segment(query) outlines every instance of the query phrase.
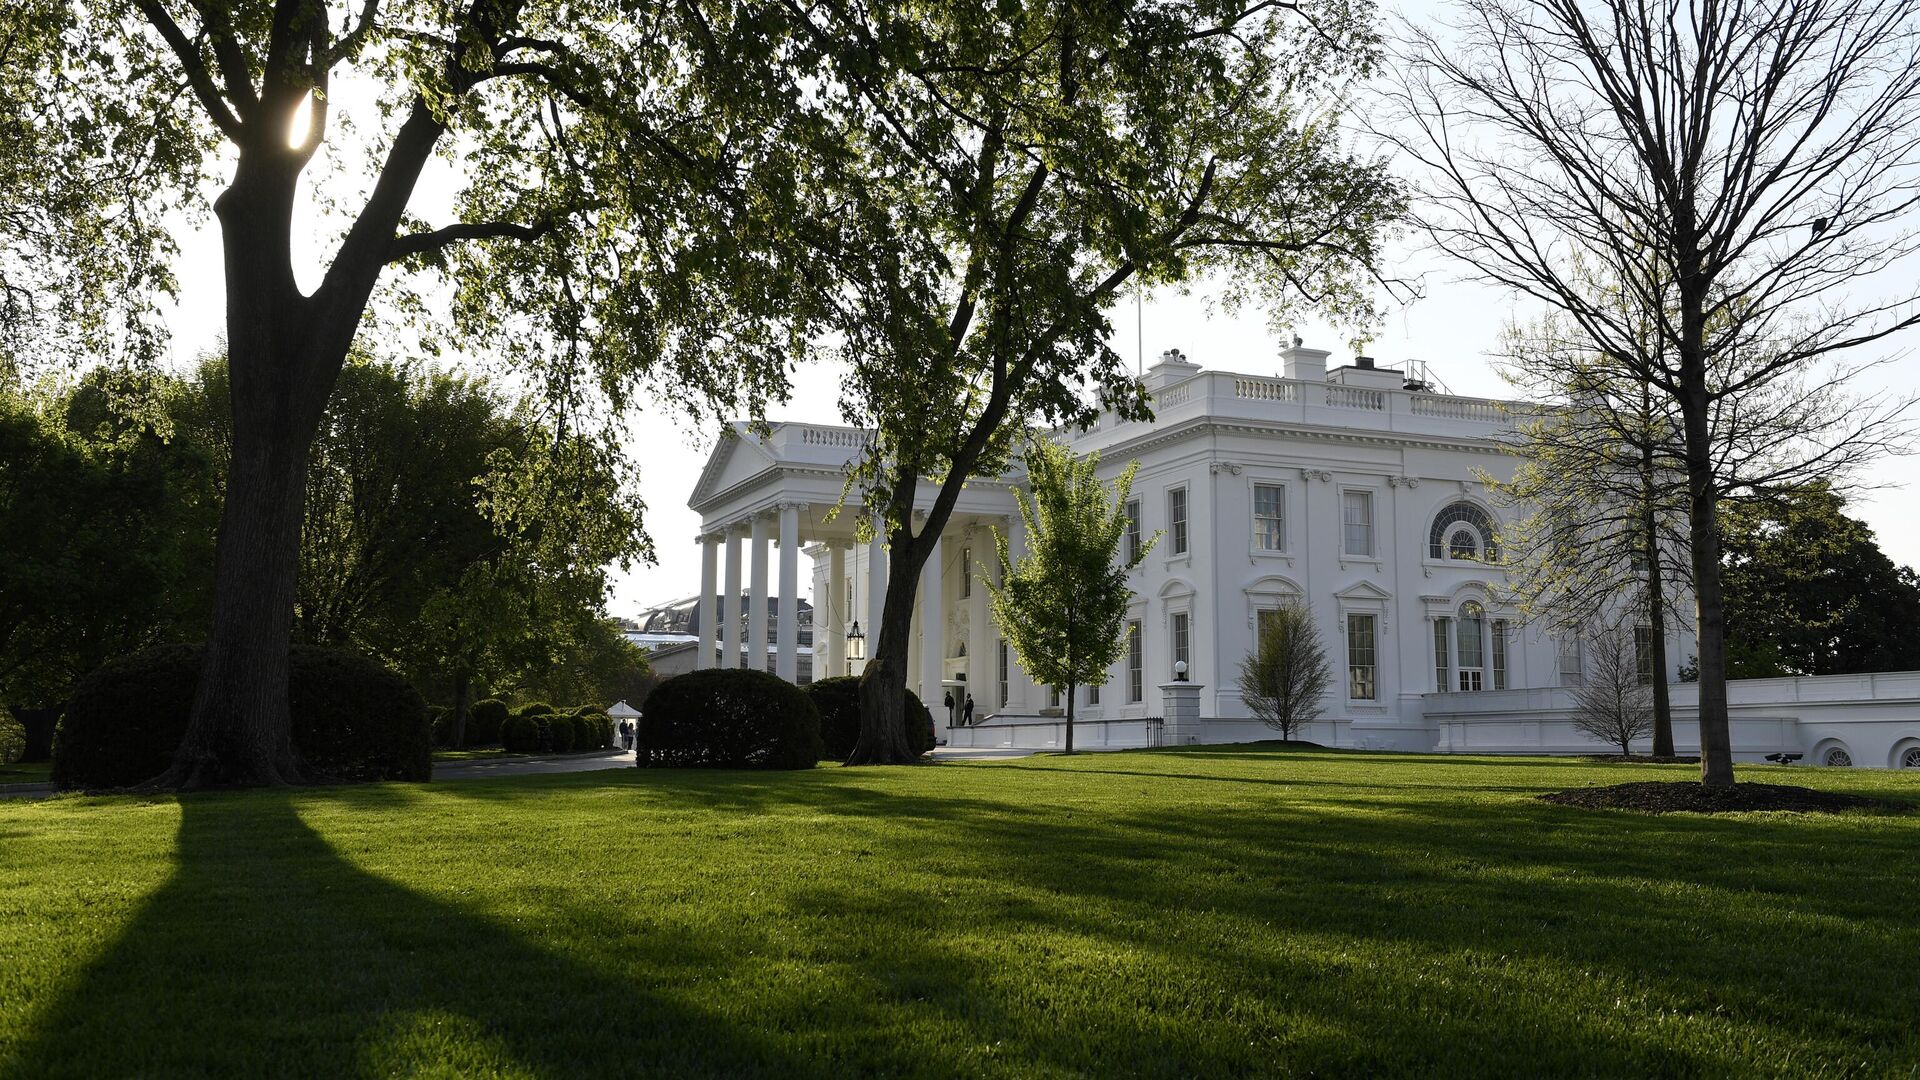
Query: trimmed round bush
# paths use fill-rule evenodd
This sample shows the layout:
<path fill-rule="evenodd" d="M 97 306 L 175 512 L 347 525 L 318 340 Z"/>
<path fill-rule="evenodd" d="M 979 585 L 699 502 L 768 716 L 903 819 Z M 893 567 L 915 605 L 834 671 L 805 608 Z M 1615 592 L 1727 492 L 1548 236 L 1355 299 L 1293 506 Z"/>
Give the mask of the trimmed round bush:
<path fill-rule="evenodd" d="M 603 749 L 606 745 L 596 718 L 588 715 L 576 715 L 571 718 L 574 729 L 574 748 L 581 751 Z"/>
<path fill-rule="evenodd" d="M 813 768 L 823 752 L 818 712 L 803 690 L 772 674 L 744 669 L 703 669 L 669 678 L 650 695 L 638 728 L 639 765 L 647 766 L 785 769 Z"/>
<path fill-rule="evenodd" d="M 548 716 L 556 714 L 556 710 L 552 705 L 542 702 L 532 702 L 521 706 L 515 711 L 516 715 L 525 716 Z"/>
<path fill-rule="evenodd" d="M 548 735 L 548 745 L 550 750 L 557 753 L 566 753 L 574 750 L 576 742 L 576 729 L 573 717 L 554 715 L 544 717 Z"/>
<path fill-rule="evenodd" d="M 297 645 L 290 650 L 289 702 L 294 746 L 306 768 L 316 775 L 349 780 L 393 779 L 427 781 L 431 772 L 431 734 L 426 707 L 418 692 L 402 678 L 366 657 L 335 649 Z M 186 730 L 205 649 L 198 644 L 153 647 L 111 661 L 80 681 L 55 733 L 52 778 L 59 787 L 110 788 L 130 786 L 151 779 L 166 769 Z"/>
<path fill-rule="evenodd" d="M 468 746 L 478 746 L 495 745 L 501 743 L 501 726 L 509 717 L 510 711 L 505 702 L 495 698 L 488 698 L 475 702 L 470 706 L 468 720 L 465 732 L 465 741 Z"/>
<path fill-rule="evenodd" d="M 501 727 L 501 741 L 505 750 L 518 753 L 531 753 L 540 751 L 543 733 L 539 721 L 533 717 L 513 715 L 506 718 Z"/>
<path fill-rule="evenodd" d="M 24 726 L 7 711 L 0 709 L 0 765 L 10 765 L 22 760 L 26 750 L 26 732 Z"/>
<path fill-rule="evenodd" d="M 826 757 L 841 761 L 850 756 L 861 728 L 859 697 L 861 680 L 860 676 L 839 676 L 813 682 L 803 689 L 819 712 L 821 732 Z M 930 712 L 910 688 L 906 693 L 907 698 L 904 719 L 908 746 L 916 756 L 922 756 L 932 749 L 932 718 Z"/>

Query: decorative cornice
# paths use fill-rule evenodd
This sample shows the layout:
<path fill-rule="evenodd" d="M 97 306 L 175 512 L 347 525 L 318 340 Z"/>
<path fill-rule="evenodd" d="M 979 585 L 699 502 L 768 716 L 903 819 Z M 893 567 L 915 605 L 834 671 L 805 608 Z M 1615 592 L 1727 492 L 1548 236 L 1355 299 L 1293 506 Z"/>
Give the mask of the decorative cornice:
<path fill-rule="evenodd" d="M 1211 473 L 1217 474 L 1223 471 L 1236 476 L 1241 474 L 1243 467 L 1240 463 L 1221 460 L 1210 462 L 1209 469 Z"/>
<path fill-rule="evenodd" d="M 1416 489 L 1421 482 L 1419 477 L 1405 476 L 1388 476 L 1387 481 L 1391 487 L 1405 487 L 1409 489 Z"/>
<path fill-rule="evenodd" d="M 1300 472 L 1303 478 L 1310 480 L 1318 480 L 1324 482 L 1330 482 L 1334 476 L 1331 471 L 1322 469 L 1302 468 Z"/>

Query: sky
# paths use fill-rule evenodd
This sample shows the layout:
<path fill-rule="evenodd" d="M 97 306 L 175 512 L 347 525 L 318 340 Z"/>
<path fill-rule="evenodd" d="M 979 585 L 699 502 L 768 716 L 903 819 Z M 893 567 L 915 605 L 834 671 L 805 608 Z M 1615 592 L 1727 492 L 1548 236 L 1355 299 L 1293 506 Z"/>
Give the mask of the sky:
<path fill-rule="evenodd" d="M 1424 281 L 1421 297 L 1391 310 L 1365 351 L 1385 367 L 1418 358 L 1456 395 L 1498 397 L 1506 390 L 1488 357 L 1504 324 L 1535 312 L 1499 290 L 1463 279 L 1464 266 L 1409 250 L 1398 255 L 1394 272 L 1415 274 Z M 685 506 L 713 443 L 714 431 L 694 430 L 679 416 L 645 407 L 625 422 L 627 452 L 639 463 L 641 492 L 648 505 L 645 526 L 655 542 L 657 562 L 614 575 L 610 613 L 625 616 L 690 595 L 699 578 L 698 517 Z M 1168 290 L 1146 295 L 1137 312 L 1131 298 L 1113 314 L 1117 351 L 1128 358 L 1143 350 L 1145 363 L 1175 347 L 1206 368 L 1262 375 L 1279 375 L 1284 334 L 1275 334 L 1257 308 L 1227 315 L 1210 302 L 1210 283 L 1201 282 L 1185 295 Z M 199 223 L 182 223 L 177 231 L 181 296 L 168 315 L 175 364 L 182 366 L 220 340 L 224 298 L 217 224 L 209 214 Z M 1873 527 L 1885 552 L 1899 564 L 1920 565 L 1920 457 L 1884 459 L 1862 475 L 1866 490 L 1849 509 Z M 792 401 L 769 410 L 769 419 L 838 423 L 839 370 L 820 365 L 794 373 Z M 1920 395 L 1920 330 L 1887 347 L 1894 358 L 1864 375 L 1857 389 Z M 416 197 L 412 211 L 434 226 L 448 221 L 450 177 L 429 174 Z M 1344 332 L 1310 323 L 1294 327 L 1308 346 L 1332 350 L 1331 365 L 1351 355 Z M 359 113 L 372 121 L 373 100 L 365 89 L 337 81 L 333 98 L 335 119 Z M 325 244 L 317 229 L 298 248 L 303 286 L 310 289 L 319 280 Z"/>

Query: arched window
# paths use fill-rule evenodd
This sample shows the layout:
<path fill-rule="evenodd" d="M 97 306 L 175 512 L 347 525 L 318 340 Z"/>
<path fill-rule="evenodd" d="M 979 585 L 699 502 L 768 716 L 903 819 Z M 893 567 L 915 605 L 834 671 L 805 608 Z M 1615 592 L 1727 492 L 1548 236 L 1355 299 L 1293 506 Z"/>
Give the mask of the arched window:
<path fill-rule="evenodd" d="M 1492 520 L 1485 511 L 1473 503 L 1462 501 L 1449 504 L 1435 517 L 1430 533 L 1429 557 L 1435 560 L 1450 559 L 1496 561 L 1500 556 Z"/>

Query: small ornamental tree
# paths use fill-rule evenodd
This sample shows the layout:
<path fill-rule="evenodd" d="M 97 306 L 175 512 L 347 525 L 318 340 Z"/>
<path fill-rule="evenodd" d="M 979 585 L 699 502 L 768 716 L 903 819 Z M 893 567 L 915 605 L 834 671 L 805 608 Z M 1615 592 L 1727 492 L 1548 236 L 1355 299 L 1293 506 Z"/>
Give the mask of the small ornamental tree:
<path fill-rule="evenodd" d="M 1027 673 L 1041 684 L 1067 689 L 1065 752 L 1073 753 L 1074 691 L 1081 685 L 1103 685 L 1123 649 L 1123 625 L 1131 592 L 1126 577 L 1154 545 L 1149 541 L 1123 562 L 1119 556 L 1128 521 L 1125 509 L 1137 461 L 1109 488 L 1097 478 L 1098 455 L 1076 458 L 1064 445 L 1038 440 L 1028 447 L 1025 458 L 1031 493 L 1015 492 L 1028 538 L 1028 550 L 1016 566 L 1011 558 L 1006 535 L 995 534 L 1002 574 L 999 582 L 987 579 L 992 616 Z"/>
<path fill-rule="evenodd" d="M 1333 681 L 1333 672 L 1309 607 L 1290 602 L 1272 613 L 1262 613 L 1255 651 L 1242 659 L 1238 681 L 1242 699 L 1252 713 L 1269 726 L 1279 731 L 1283 740 L 1293 741 L 1305 725 L 1320 717 L 1321 704 Z"/>
<path fill-rule="evenodd" d="M 1650 735 L 1654 729 L 1652 687 L 1642 676 L 1637 644 L 1631 629 L 1614 623 L 1583 636 L 1588 660 L 1583 680 L 1574 694 L 1574 728 L 1595 738 L 1619 746 L 1622 756 L 1630 755 L 1632 740 Z"/>

